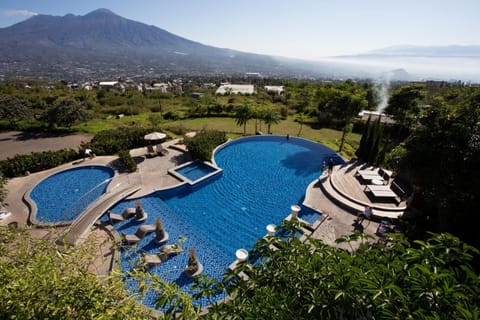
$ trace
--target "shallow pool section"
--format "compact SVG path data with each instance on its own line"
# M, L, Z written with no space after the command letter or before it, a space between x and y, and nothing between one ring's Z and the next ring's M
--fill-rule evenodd
M42 223L63 223L72 221L85 209L105 192L109 182L114 175L114 170L104 166L84 166L71 169L65 170L49 176L43 180L32 189L28 196L34 203L37 211L33 213L33 220Z
M183 181L185 181L191 185L204 181L222 172L222 170L211 163L197 160L195 161L189 162L167 171L172 175Z
M224 170L216 179L210 179L196 188L191 188L188 184L169 190L159 191L139 199L148 215L147 224L155 224L155 218L160 217L165 230L171 236L167 244L174 244L184 237L185 241L182 245L185 251L156 266L150 268L151 272L166 280L176 283L186 292L193 294L192 280L186 276L184 270L188 260L188 249L194 247L198 258L204 267L204 274L220 280L228 267L236 258L236 251L241 248L248 250L252 249L256 241L267 233L267 225L272 224L279 225L285 217L290 214L291 205L301 205L299 217L312 223L320 217L319 213L308 208L301 206L307 186L321 175L322 161L328 162L331 157L336 164L344 162L333 150L314 142L293 137L288 140L283 136L253 136L232 141L215 151L215 163ZM121 253L121 266L126 272L138 264L142 253L156 254L163 245L155 243L153 232L139 242L137 246ZM116 224L115 228L121 233L134 234L140 224L132 219ZM134 206L134 200L119 202L111 211L121 213L125 208ZM154 306L156 297L154 293L149 293L143 302L149 306ZM127 282L128 286L133 292L137 291L135 282ZM197 300L196 304L207 305L207 301Z

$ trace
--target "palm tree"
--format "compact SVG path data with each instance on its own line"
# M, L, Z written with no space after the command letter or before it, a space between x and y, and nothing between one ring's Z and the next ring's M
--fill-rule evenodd
M338 152L341 152L343 148L344 144L347 134L351 132L353 127L353 124L351 123L347 123L344 127L342 131L341 143L340 144Z
M234 118L236 119L236 123L239 127L243 125L244 132L243 133L245 136L246 132L246 125L249 120L253 117L253 113L252 109L250 105L246 103L243 103L245 104L236 107L235 112Z
M307 117L303 112L298 114L297 113L296 120L298 123L299 121L300 127L297 135L300 136L302 131L303 125L307 119Z
M262 114L263 110L262 108L258 106L254 106L252 111L253 115L253 117L255 120L255 133L261 131Z
M273 109L266 109L263 113L263 120L267 126L267 133L270 134L271 132L271 125L279 123L280 119L280 113L277 111Z

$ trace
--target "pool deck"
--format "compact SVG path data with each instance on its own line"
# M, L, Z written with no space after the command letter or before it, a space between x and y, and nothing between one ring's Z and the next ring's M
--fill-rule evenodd
M334 181L343 188L344 192L350 194L354 197L358 194L364 194L362 187L353 175L354 168L347 165L342 166L336 166L331 177L323 176L318 180L313 181L307 189L304 204L323 213L322 222L317 224L312 236L322 240L327 244L346 249L351 249L348 244L336 244L334 239L351 234L355 230L359 230L374 237L378 226L378 222L365 220L361 226L354 223L357 211L355 206L342 205L343 202L348 202L348 198L340 197L333 192L329 192L328 182ZM128 197L137 198L159 190L173 187L183 183L168 173L168 170L191 160L189 153L182 148L177 146L178 139L162 143L170 151L166 156L147 157L147 147L130 150L130 153L138 165L137 175L141 181L141 189ZM13 213L10 217L0 222L3 225L13 222L23 225L29 224L30 207L24 200L25 193L47 176L62 170L79 166L100 165L114 166L117 156L98 156L92 159L76 161L51 169L21 177L10 179L6 186L8 193L6 201L7 209ZM105 240L99 248L103 252L110 252L117 235L112 230L97 224L91 228L93 236ZM100 274L106 274L113 265L115 254L110 254L108 261L102 260L101 265L98 269ZM31 228L33 237L51 237L53 228ZM108 187L111 188L131 178L133 174L117 173ZM285 216L289 215L289 208L285 208ZM362 240L360 240L351 247L357 247ZM360 199L368 202L368 197Z

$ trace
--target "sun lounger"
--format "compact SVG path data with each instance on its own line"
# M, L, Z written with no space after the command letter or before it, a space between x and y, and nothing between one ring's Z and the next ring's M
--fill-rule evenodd
M364 170L358 170L357 173L358 175L367 174L378 174L379 170L377 169L368 169Z
M383 177L378 174L378 172L374 171L373 172L369 172L359 173L359 174L363 180L368 181L374 180L378 180L383 181Z
M148 145L147 148L147 157L154 157L158 154L155 151L153 146L152 145Z
M107 213L108 217L111 224L129 219L135 215L136 209L134 208L126 208L122 214L116 214L110 211L111 210L107 211Z
M154 266L160 264L165 261L174 256L183 252L183 250L181 246L177 245L166 245L162 247L162 248L158 253L154 254L143 254L142 257L144 263L149 266Z
M398 196L395 192L391 190L389 186L381 185L367 185L364 191L368 191L372 193L375 197L392 198L397 198Z
M147 224L139 227L135 233L136 234L122 234L123 240L125 243L129 244L133 244L137 243L150 233L155 231L155 225L151 224Z
M157 154L161 156L164 156L168 154L170 152L165 148L164 148L162 144L158 144L156 147Z

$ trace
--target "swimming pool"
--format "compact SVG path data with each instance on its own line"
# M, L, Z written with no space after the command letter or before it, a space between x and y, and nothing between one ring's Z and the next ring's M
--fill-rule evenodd
M47 177L35 186L31 191L28 196L35 204L36 208L33 213L33 219L41 223L60 223L69 222L73 220L86 208L104 193L110 180L114 175L114 170L104 166L84 166L62 171Z
M184 244L185 253L176 256L149 270L165 279L176 283L185 291L191 293L191 281L183 272L188 260L188 249L194 246L199 260L204 265L204 273L221 280L224 271L235 259L235 251L240 248L251 249L256 241L266 234L266 226L272 223L278 225L290 212L291 204L302 204L306 187L321 174L322 161L327 161L331 156L336 164L343 161L331 149L311 141L293 137L288 140L283 136L253 136L232 141L219 148L215 154L215 164L224 170L222 174L197 188L185 184L172 190L159 191L140 199L143 207L148 214L148 219L145 223L154 224L156 217L160 217L166 230L170 236L169 244L176 242L181 235L187 238ZM142 252L154 254L162 247L155 243L152 234L142 240L136 248L123 251L121 257L121 267L127 272L137 263ZM119 232L134 233L139 225L132 220L114 225ZM318 218L319 214L303 206L299 216L311 223ZM112 211L119 212L128 207L134 206L134 200L122 202L113 207ZM155 294L150 294L143 302L148 306L154 306ZM127 283L128 287L135 292L135 283ZM204 305L207 301L196 301Z
M210 163L197 160L195 161L188 162L175 168L169 170L168 172L172 175L182 180L187 182L192 185L205 180L216 174L222 173L222 169L219 168Z

